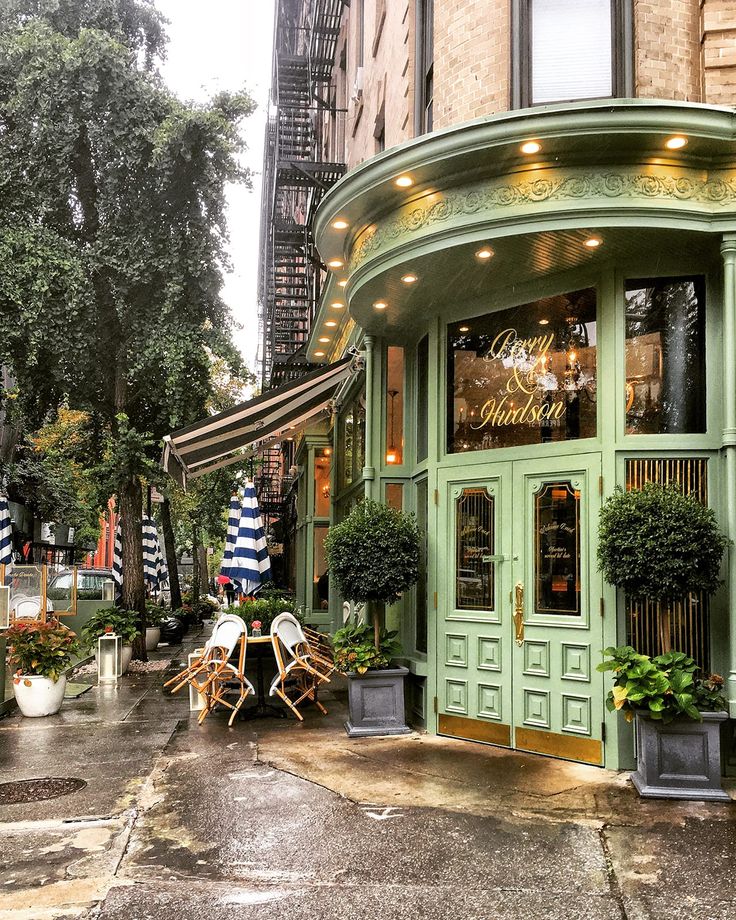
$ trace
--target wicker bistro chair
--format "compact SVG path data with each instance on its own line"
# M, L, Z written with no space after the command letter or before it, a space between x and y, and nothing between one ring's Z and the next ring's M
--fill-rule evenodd
M244 669L247 647L247 628L241 617L227 613L218 619L200 658L184 671L166 683L178 682L171 692L175 693L188 683L206 699L198 720L200 725L218 703L232 710L228 725L232 724L242 704L250 693L255 693L254 687L245 675ZM230 659L239 644L237 664L231 663ZM238 693L237 703L231 703L225 697Z
M297 707L306 699L311 700L323 714L327 714L327 710L318 700L317 691L320 684L329 680L327 667L329 663L313 653L309 643L300 624L292 614L285 612L278 615L272 622L270 633L278 671L272 682L269 693L270 696L279 696L294 713L299 720L303 722L303 717Z

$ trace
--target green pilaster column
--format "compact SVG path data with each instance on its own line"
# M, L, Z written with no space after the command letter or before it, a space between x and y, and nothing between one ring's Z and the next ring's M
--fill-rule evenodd
M728 536L736 543L736 234L725 234L721 246L724 268L723 321L723 353L722 366L724 386L723 432L722 441L725 460L725 493ZM727 683L730 716L736 717L736 545L731 545L728 551L729 639L729 657L730 671Z
M373 438L374 414L376 403L374 396L374 351L375 337L366 334L364 341L366 384L366 411L365 434L365 465L363 469L363 477L365 488L365 495L368 499L373 498L375 474L375 469L373 465Z

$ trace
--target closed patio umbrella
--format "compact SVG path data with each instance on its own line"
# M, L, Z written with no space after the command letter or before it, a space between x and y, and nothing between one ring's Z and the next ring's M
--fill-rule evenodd
M265 581L269 580L271 576L270 562L254 484L246 480L240 514L238 530L232 556L227 567L223 565L222 572L238 585L242 593L248 595L257 592Z
M160 590L168 581L168 572L165 565L155 522L148 516L144 516L142 523L144 580L151 590Z
M227 571L232 563L233 552L237 538L241 512L241 500L237 491L232 494L229 510L227 531L221 567L221 573L218 577L218 583L222 584L230 581L230 576Z
M0 565L5 565L7 575L12 565L12 528L8 500L4 495L0 495Z

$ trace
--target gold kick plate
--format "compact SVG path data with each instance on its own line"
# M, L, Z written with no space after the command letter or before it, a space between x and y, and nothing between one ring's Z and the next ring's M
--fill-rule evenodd
M514 612L513 617L515 628L515 638L517 646L522 646L524 639L524 586L522 582L518 582L515 586L514 591L515 598L514 603Z

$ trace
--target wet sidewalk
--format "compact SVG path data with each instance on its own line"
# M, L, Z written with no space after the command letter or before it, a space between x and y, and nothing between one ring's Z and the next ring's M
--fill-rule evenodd
M184 691L174 698L162 689L162 672L127 676L116 690L94 688L66 703L58 717L27 721L17 715L0 721L0 771L3 782L53 776L87 781L83 789L49 800L0 805L0 920L45 920L62 917L108 920L266 920L341 920L348 917L478 920L516 918L562 920L670 920L726 920L736 912L736 805L640 801L623 774L421 734L389 739L348 739L343 732L344 692L339 678L323 696L329 716L307 709L303 725L290 718L241 721L228 730L226 714L215 714L198 728ZM183 648L156 653L178 663L201 638L194 635Z

